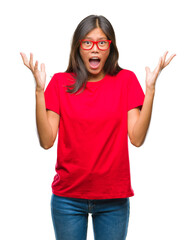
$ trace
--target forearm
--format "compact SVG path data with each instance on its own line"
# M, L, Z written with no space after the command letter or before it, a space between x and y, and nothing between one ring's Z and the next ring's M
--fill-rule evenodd
M36 91L36 120L37 128L40 144L44 149L47 149L51 147L53 143L53 136L52 129L48 120L47 115L45 104L44 91Z
M135 145L139 147L140 146L142 145L145 139L149 126L151 118L153 103L154 98L155 90L148 90L147 88L144 101L143 106L140 113L139 117L134 126L133 131L133 137L135 140Z
M145 139L149 126L151 118L153 103L155 91L155 85L158 77L160 73L171 61L176 55L177 54L173 54L166 62L166 56L168 52L167 50L164 55L160 57L159 62L157 66L152 73L149 68L150 67L146 67L146 92L144 101L142 109L133 125L131 133L131 142L136 146L141 146Z

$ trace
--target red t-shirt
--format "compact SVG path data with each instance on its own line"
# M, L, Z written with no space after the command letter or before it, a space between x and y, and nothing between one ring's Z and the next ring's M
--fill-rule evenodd
M135 108L142 105L144 100L144 94L136 75L131 71L123 69L115 76L105 75L105 77L97 82L88 82L84 91L78 95L67 93L65 86L73 84L73 79L70 73L56 73L50 81L45 91L45 96L46 108L55 112L60 115L60 121L58 135L56 173L52 185L52 190L55 195L66 197L89 199L101 199L124 198L133 196L134 194L131 184L129 159L128 148L128 110Z

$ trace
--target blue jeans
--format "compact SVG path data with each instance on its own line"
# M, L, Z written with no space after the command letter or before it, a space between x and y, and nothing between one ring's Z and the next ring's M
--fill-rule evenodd
M51 210L52 218L56 240L86 240L87 235L88 219L88 214L92 213L93 224L94 240L125 240L126 238L128 228L130 207L129 202L129 198L108 199L94 200L83 199L66 197L60 197L52 194L51 203Z

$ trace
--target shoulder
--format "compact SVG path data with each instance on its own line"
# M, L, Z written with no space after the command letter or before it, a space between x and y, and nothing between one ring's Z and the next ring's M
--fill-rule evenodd
M56 72L58 73L54 73L52 77L52 78L59 79L59 80L62 79L66 79L73 78L73 74L72 73L62 72Z
M120 78L132 78L136 76L134 72L130 70L126 69L122 69L122 70L118 72L117 76Z
M137 78L134 72L130 70L126 69L122 69L116 76L119 80L121 82L125 84L125 86L126 86L133 83L133 82L137 81Z
M57 84L62 84L62 83L64 84L73 83L75 79L74 80L74 75L72 73L62 72L56 72L58 73L54 73L51 77L51 80L49 81L52 81L56 83Z

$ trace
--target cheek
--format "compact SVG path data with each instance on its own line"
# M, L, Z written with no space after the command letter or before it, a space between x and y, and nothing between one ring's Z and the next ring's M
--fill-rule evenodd
M85 52L80 49L80 55L84 63L87 62L88 57L87 56L86 52Z
M102 58L104 62L104 64L109 56L109 53L111 52L107 52L103 54L102 57Z

